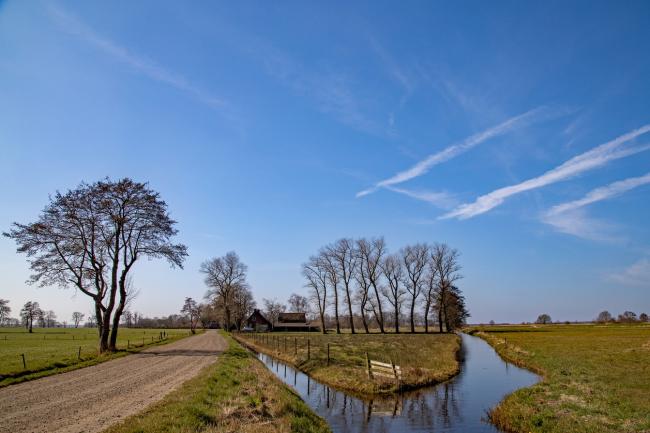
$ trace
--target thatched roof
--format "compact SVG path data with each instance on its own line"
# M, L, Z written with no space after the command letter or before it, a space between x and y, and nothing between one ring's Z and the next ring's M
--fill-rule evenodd
M285 323L297 323L306 324L306 317L305 313L297 312L284 312L279 314L278 319L278 325Z

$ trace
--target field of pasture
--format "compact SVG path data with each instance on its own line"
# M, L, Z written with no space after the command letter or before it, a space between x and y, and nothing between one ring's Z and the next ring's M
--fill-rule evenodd
M510 432L558 433L591 432L650 432L650 324L594 324L590 325L545 325L473 327L468 331L485 339L506 359L537 372L543 376L543 380L535 386L517 391L508 397L491 412L491 419L501 428Z
M250 334L242 333L236 335L237 339L254 350L271 355L298 368L321 382L352 393L365 395L398 391L394 380L378 380L372 381L368 379L366 354L372 360L399 365L403 371L402 388L407 389L442 382L457 374L459 370L457 355L460 348L459 336L452 334L425 333L381 334L361 334L275 333Z
M31 334L23 328L0 328L0 386L93 364L141 350L148 346L177 340L190 334L187 329L172 330L154 329L120 328L118 335L118 352L114 354L98 355L98 337L96 328L35 328ZM161 334L164 330L167 338L161 341ZM23 365L23 354L25 361Z

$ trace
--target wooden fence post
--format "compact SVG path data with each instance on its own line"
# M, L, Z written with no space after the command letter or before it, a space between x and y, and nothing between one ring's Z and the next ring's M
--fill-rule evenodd
M366 357L367 369L368 378L372 380L372 376L371 365L369 358L368 352L365 352Z
M393 371L394 376L395 374L395 379L397 384L398 390L401 388L401 381L398 375L396 367L394 362L392 358L391 357L390 361Z
M331 365L330 364L330 344L328 341L327 346L327 366Z

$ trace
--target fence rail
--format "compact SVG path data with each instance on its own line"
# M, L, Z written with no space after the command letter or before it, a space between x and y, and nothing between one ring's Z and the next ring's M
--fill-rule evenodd
M386 363L375 360L371 360L366 352L367 370L368 378L372 380L376 377L380 377L395 380L399 386L401 386L402 378L402 371L400 366L396 365L391 361L391 363Z

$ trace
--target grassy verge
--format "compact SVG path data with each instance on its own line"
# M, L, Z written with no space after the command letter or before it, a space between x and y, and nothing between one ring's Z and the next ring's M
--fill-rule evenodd
M229 347L218 359L216 363L206 368L196 377L187 382L167 396L163 400L137 415L127 418L121 424L109 429L104 433L140 433L157 432L176 433L193 432L208 433L251 432L278 433L282 432L309 433L326 433L330 431L325 421L313 413L297 395L278 380L262 364L230 337L226 336L229 341Z
M543 381L534 386L516 391L499 404L490 414L492 421L503 430L511 432L558 433L579 433L650 432L650 331L650 325L552 325L520 327L497 327L475 328L470 331L486 340L505 359L543 375Z
M444 381L452 377L460 371L457 356L460 346L459 336L452 334L334 334L277 333L275 334L238 334L237 338L243 343L255 350L275 357L301 370L320 382L356 395L363 396L396 392L398 387L394 380L377 378L373 381L367 378L366 352L370 359L388 363L393 362L401 367L403 374L402 389L411 389ZM329 343L329 364L327 355L328 350Z
M97 332L92 329L63 329L59 328L37 329L31 334L16 328L0 328L0 387L1 387L94 365L140 351L147 348L176 341L189 335L188 330L166 330L167 338L160 340L161 329L119 329L118 352L99 355L97 348ZM25 355L27 368L23 366L21 353Z

